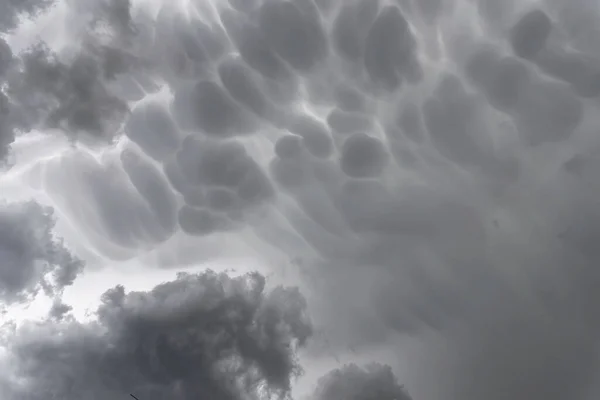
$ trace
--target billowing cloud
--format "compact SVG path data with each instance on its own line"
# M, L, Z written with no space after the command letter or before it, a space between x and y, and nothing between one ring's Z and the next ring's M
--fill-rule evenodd
M69 252L61 240L55 237L53 230L55 224L53 210L42 206L34 202L4 204L0 205L0 304L8 304L30 300L41 290L46 294L52 296L60 294L65 287L71 285L83 268L83 262Z
M148 400L163 398L189 399L203 397L223 399L260 398L268 394L278 398L288 395L295 376L301 372L295 353L297 348L305 346L312 332L310 321L306 313L306 302L297 289L282 287L266 289L264 277L256 273L233 278L208 271L200 274L180 274L176 280L164 283L147 292L126 292L124 287L118 286L104 293L93 322L79 323L68 317L59 323L52 319L40 324L26 325L7 333L11 340L8 344L8 356L13 366L3 377L3 393L8 394L8 399L60 397L66 399L115 397L126 397L131 393Z
M374 363L361 367L355 364L348 364L338 369L331 371L319 379L317 386L312 398L315 400L339 400L343 399L354 400L381 399L410 400L410 397L403 387L398 382L390 366Z
M135 71L141 71L142 59L133 52L128 40L135 35L134 25L130 11L131 5L128 0L102 0L77 3L74 8L69 8L68 18L76 19L77 23L69 27L70 33L78 39L66 45L67 50L56 51L43 42L38 42L11 57L11 51L1 38L0 75L7 110L2 117L2 143L11 143L15 133L24 133L34 130L59 129L65 131L70 138L77 139L84 133L108 143L117 135L129 110L127 100L110 85L114 83L122 84L129 83L130 92L133 83L118 81L126 73L133 73L135 82ZM14 2L15 18L26 12L30 17L43 11L51 2L45 1L8 2L8 8Z
M18 0L10 0L2 3L0 6L0 32L10 32L18 26L20 18L34 18L54 4L55 0L26 0L22 1Z

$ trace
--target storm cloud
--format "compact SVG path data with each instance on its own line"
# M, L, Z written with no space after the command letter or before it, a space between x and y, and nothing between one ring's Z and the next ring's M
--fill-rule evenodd
M432 400L591 399L600 394L597 245L600 232L598 110L600 90L600 9L594 1L524 0L269 0L191 1L176 5L165 1L88 0L49 7L33 2L9 8L0 45L0 156L15 161L0 179L0 190L20 198L31 192L57 209L66 242L78 242L94 262L94 271L61 275L74 289L90 274L136 267L150 274L196 270L155 287L128 292L114 281L89 322L76 318L77 305L56 296L44 323L5 331L6 361L15 368L3 383L13 398L102 398L136 392L141 400L170 396L183 399L205 396L232 399L263 396L265 390L282 397L302 392L314 400L383 398ZM6 213L8 251L2 301L29 300L48 286L36 271L41 262L53 271L62 271L67 259L79 269L83 265L64 248L46 254L36 243L59 248L55 237L35 235L52 230L49 220L19 206ZM27 33L18 31L18 19L49 15L61 7L65 17L55 24L73 37L60 46L41 39L17 49ZM209 262L225 266L232 257L263 268L270 280L299 288L266 290L264 275L231 276L212 272L195 273ZM326 364L334 369L320 380L302 381L297 372ZM40 150L65 135L71 143ZM30 226L21 236L13 226Z
M60 294L65 287L71 285L83 268L83 262L73 255L64 245L61 239L56 238L53 232L54 220L53 210L33 202L1 204L0 210L0 299L4 304L31 300L41 290L51 296Z
M123 396L134 393L141 398L158 399L165 396L184 399L206 396L223 399L256 398L266 395L282 398L289 393L292 379L301 372L294 350L305 345L312 332L310 320L306 314L306 302L297 289L280 287L266 290L264 277L256 273L234 278L208 271L197 275L181 274L176 280L164 283L147 292L127 292L124 287L118 286L104 293L93 322L81 324L69 317L60 322L49 320L43 323L23 326L13 332L9 353L14 366L4 383L14 399L24 397L33 399L55 397L72 399Z

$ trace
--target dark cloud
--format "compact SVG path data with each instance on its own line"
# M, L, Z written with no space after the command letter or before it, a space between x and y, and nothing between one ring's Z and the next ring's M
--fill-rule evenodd
M73 18L78 23L66 28L75 40L67 44L67 50L57 53L42 41L38 41L10 58L10 50L3 40L0 46L0 76L4 75L3 93L7 96L10 111L9 116L2 116L3 145L11 142L11 137L19 132L24 133L37 129L61 129L72 139L79 139L83 132L103 141L110 141L117 135L122 123L128 114L128 103L110 85L120 79L122 85L127 79L121 78L141 66L140 60L128 49L130 40L134 35L135 31L130 9L131 5L127 0L78 1L68 12L67 19ZM54 3L50 1L11 1L2 3L6 10L0 15L9 19L25 15L31 20Z
M544 48L552 27L552 22L546 13L540 9L535 9L523 15L514 25L510 33L510 42L513 50L516 55L523 58L532 58Z
M422 108L425 126L429 132L435 147L441 154L453 162L466 168L475 168L493 177L502 172L501 162L494 153L490 132L487 127L486 115L487 109L479 102L477 98L467 91L461 79L454 74L441 77L433 96L425 101Z
M380 1L373 1L361 0L363 1L349 2L339 7L338 13L333 22L332 40L336 47L338 52L344 57L351 61L357 62L364 56L365 52L366 42L369 31L377 16L379 11L380 5Z
M164 170L173 188L181 194L185 203L178 213L179 224L186 233L193 235L207 235L211 233L229 230L239 226L244 219L244 215L265 204L274 196L274 190L272 184L262 169L248 153L241 143L234 141L225 141L205 140L189 135L183 143L175 158L165 164Z
M260 398L267 396L282 398L288 397L294 378L302 372L294 351L306 345L312 331L304 299L296 288L276 287L267 291L264 277L256 273L234 278L208 271L198 275L180 274L176 280L164 283L147 292L128 292L120 285L103 294L93 322L79 323L71 318L24 326L13 333L8 348L12 363L11 371L4 380L4 393L11 399L45 399L49 397L68 399L84 399L111 397L126 397L131 393L148 400L166 398L187 399L206 397L223 399Z
M191 86L184 87L177 91L171 107L172 112L181 128L188 131L199 131L211 137L223 138L253 133L258 129L255 121L225 92L221 86L212 81L201 81Z
M83 263L68 250L60 239L55 238L53 231L55 222L52 208L46 208L34 202L2 204L0 210L0 300L4 303L23 302L31 299L41 290L49 296L60 295L65 287L71 285L83 267Z
M315 6L299 8L294 2L266 0L260 8L258 22L264 37L276 53L297 71L308 71L327 55L328 48L325 33L321 25L321 16ZM308 5L313 2L301 2Z
M577 51L559 48L553 48L539 53L535 60L537 65L547 74L555 78L563 81L571 85L574 91L580 96L586 98L593 98L600 95L600 59L596 56Z
M526 88L518 108L516 119L520 134L527 143L534 145L546 142L564 141L571 136L583 118L583 104L566 85L552 82L540 82Z
M416 142L422 142L425 134L423 125L422 116L417 105L413 103L407 103L399 110L398 117L396 121L397 126L401 128L405 136Z
M346 112L334 108L327 116L327 122L330 128L337 133L344 134L348 134L368 131L372 128L373 124L369 117L362 114Z
M288 128L291 132L300 136L303 140L303 144L310 153L316 157L325 158L331 155L333 148L333 144L330 133L324 123L308 115L299 115L290 122Z
M181 143L181 139L180 134L173 120L166 107L154 101L145 101L134 108L124 127L125 134L143 150L143 152L157 160L163 160L178 150Z
M397 379L392 370L389 366L375 363L361 367L355 364L349 364L328 373L319 380L315 391L312 397L315 400L369 400L373 399L392 400L410 400L410 397L403 387L398 383Z
M387 161L387 155L384 144L379 140L365 134L358 133L349 137L344 143L341 152L341 157L340 164L341 168L348 176L358 178L377 177L382 173Z
M351 112L358 112L365 111L367 104L367 100L364 95L355 88L349 85L341 84L336 89L335 97L337 102L337 105L341 110Z
M36 45L20 56L21 67L20 71L9 78L8 95L18 113L20 129L26 131L38 128L59 128L76 135L83 132L87 132L99 137L107 137L111 140L128 112L128 106L124 101L111 94L105 83L106 78L104 75L107 70L102 68L102 58L107 54L79 54L72 63L66 64L59 60L49 49L42 45Z
M241 143L234 141L223 141L203 140L189 135L185 140L181 150L177 153L177 163L188 184L192 186L213 187L224 187L236 191L239 199L248 205L261 203L269 198L272 194L271 184L261 168L249 154Z
M52 6L56 2L53 0L8 0L1 3L0 6L0 32L9 32L17 28L21 18L34 18L45 11Z
M418 63L416 58L417 44L406 19L398 7L390 5L382 8L377 18L370 29L366 38L364 55L365 63L365 68L373 81L387 90L393 91L399 87L405 78L411 81L418 78Z

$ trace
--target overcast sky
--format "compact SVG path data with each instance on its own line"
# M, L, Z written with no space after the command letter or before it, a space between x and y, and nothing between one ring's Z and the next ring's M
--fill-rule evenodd
M600 397L600 180L600 2L589 0L0 0L0 391L3 400L115 400L135 395L141 400L591 400Z

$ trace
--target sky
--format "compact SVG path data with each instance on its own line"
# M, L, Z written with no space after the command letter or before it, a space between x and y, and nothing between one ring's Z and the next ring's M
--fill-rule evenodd
M592 400L600 396L600 253L596 245L600 237L600 136L600 3L594 0L6 0L0 3L0 371L0 400L111 400L116 399L169 400Z

